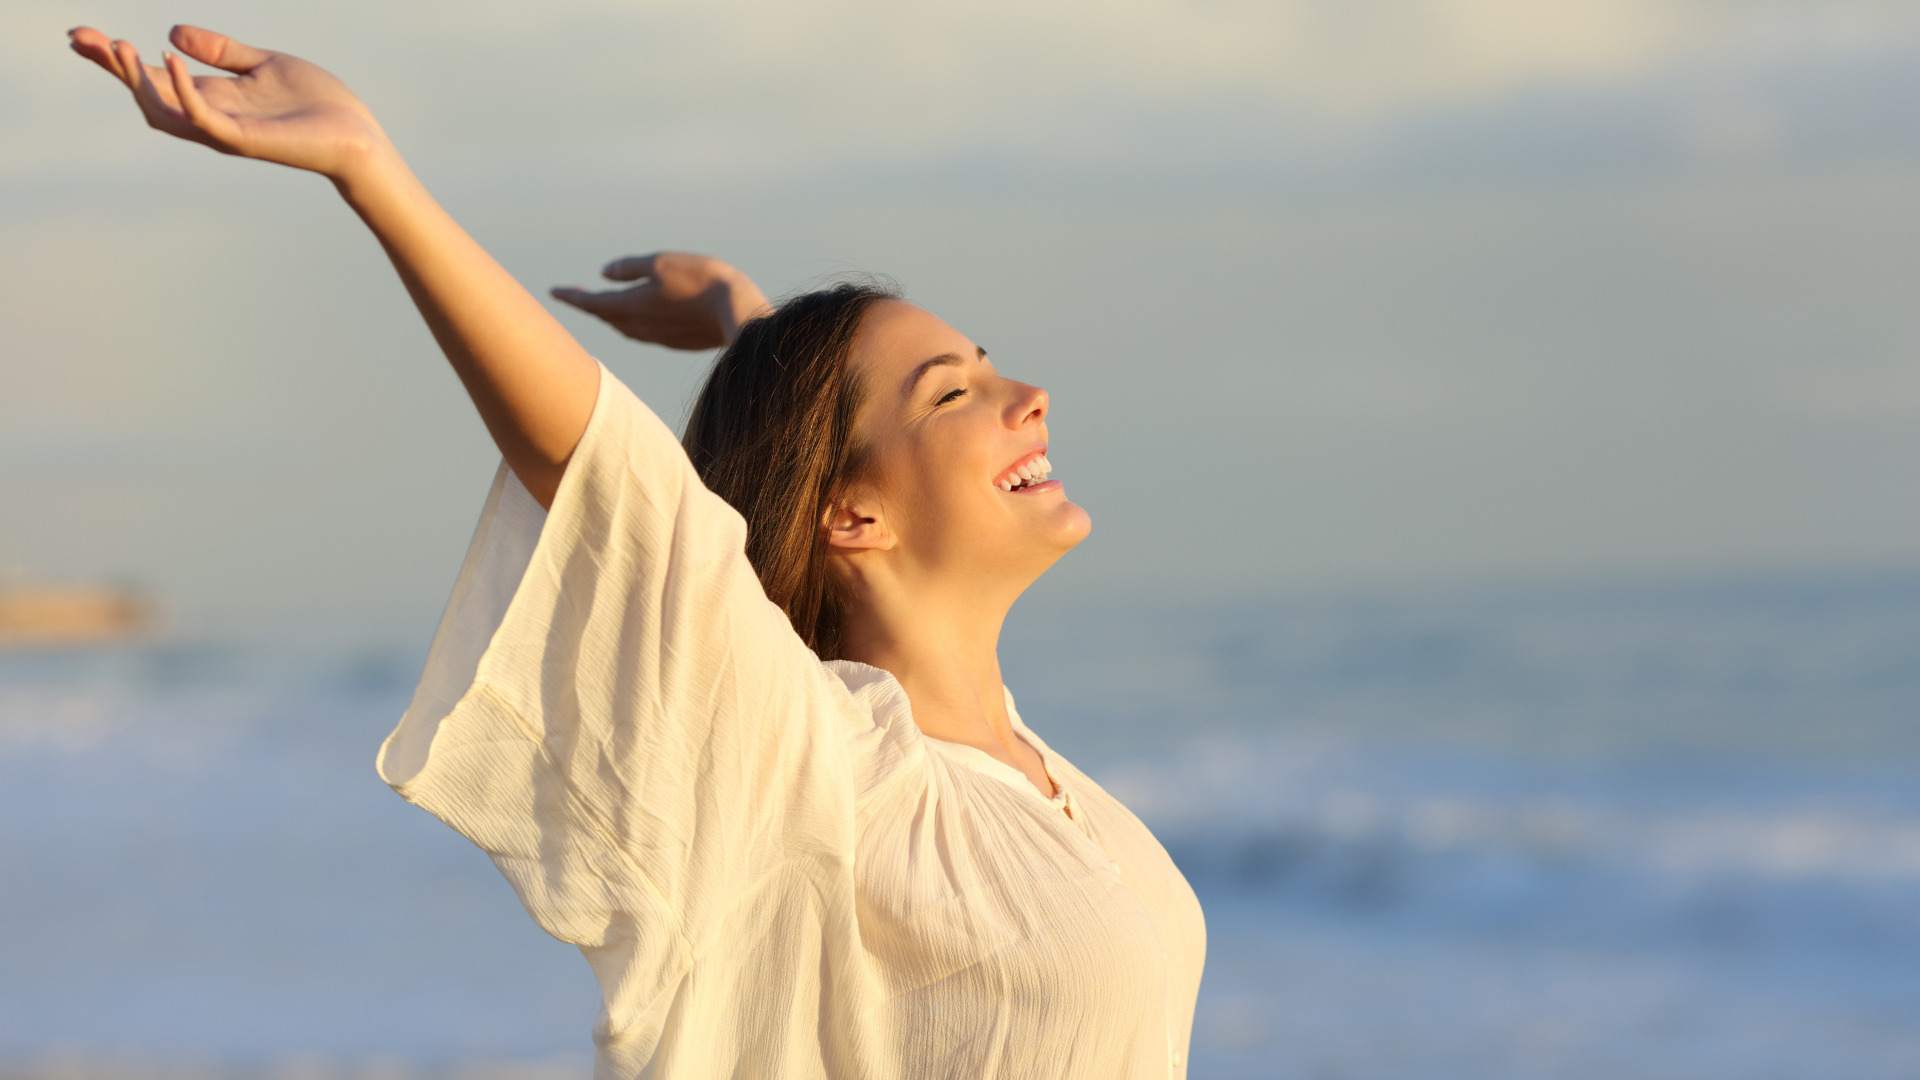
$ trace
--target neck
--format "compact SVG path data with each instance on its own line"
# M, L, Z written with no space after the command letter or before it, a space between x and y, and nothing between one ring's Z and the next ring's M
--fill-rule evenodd
M959 594L881 587L871 581L857 581L842 651L843 657L885 670L899 681L909 700L917 726L930 737L987 748L995 744L1011 748L1017 742L1007 711L997 651L998 636L1014 597L989 601L963 589Z

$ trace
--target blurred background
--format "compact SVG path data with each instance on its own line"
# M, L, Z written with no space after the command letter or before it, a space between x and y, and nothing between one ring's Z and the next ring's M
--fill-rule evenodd
M596 994L584 962L537 931L481 854L378 783L371 756L406 701L497 459L378 249L323 181L157 137L111 80L65 50L63 31L90 22L156 56L172 21L193 21L327 65L367 99L432 189L529 287L589 282L607 258L669 247L718 253L779 294L844 270L881 271L1054 398L1051 459L1096 532L1015 610L1002 655L1025 718L1154 825L1207 906L1212 947L1190 1054L1194 1078L1910 1078L1920 1073L1920 3L1879 0L1109 0L285 3L9 0L0 19L0 581L0 1075L11 1077L585 1077ZM581 339L677 424L710 358L636 346L566 311Z

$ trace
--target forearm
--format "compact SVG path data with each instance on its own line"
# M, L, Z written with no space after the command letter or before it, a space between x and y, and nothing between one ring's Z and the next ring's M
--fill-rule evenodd
M435 338L465 386L507 464L542 507L550 505L567 462L591 415L598 392L599 366L549 312L443 210L390 147L378 145L334 179L341 194L378 238Z

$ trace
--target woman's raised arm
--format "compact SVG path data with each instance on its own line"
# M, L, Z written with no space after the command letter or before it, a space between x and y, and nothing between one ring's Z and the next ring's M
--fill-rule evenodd
M411 172L364 104L327 71L293 56L257 49L208 30L176 25L169 38L184 55L231 73L234 77L193 77L180 57L168 53L164 67L143 64L135 48L86 26L70 32L71 47L128 85L151 127L223 152L316 172L329 178L382 244L443 351L461 378L506 462L542 507L550 505L569 458L591 416L598 391L599 366L549 313L436 203Z

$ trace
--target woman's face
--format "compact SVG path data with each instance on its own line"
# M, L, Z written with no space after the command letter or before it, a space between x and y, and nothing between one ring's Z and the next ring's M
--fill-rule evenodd
M901 301L881 301L866 313L850 357L866 393L855 428L868 453L862 482L850 493L853 515L875 520L900 573L1021 590L1088 533L1092 523L1084 510L1068 500L1060 481L1047 476L1049 400L1045 390L1001 375L979 346L925 310Z

